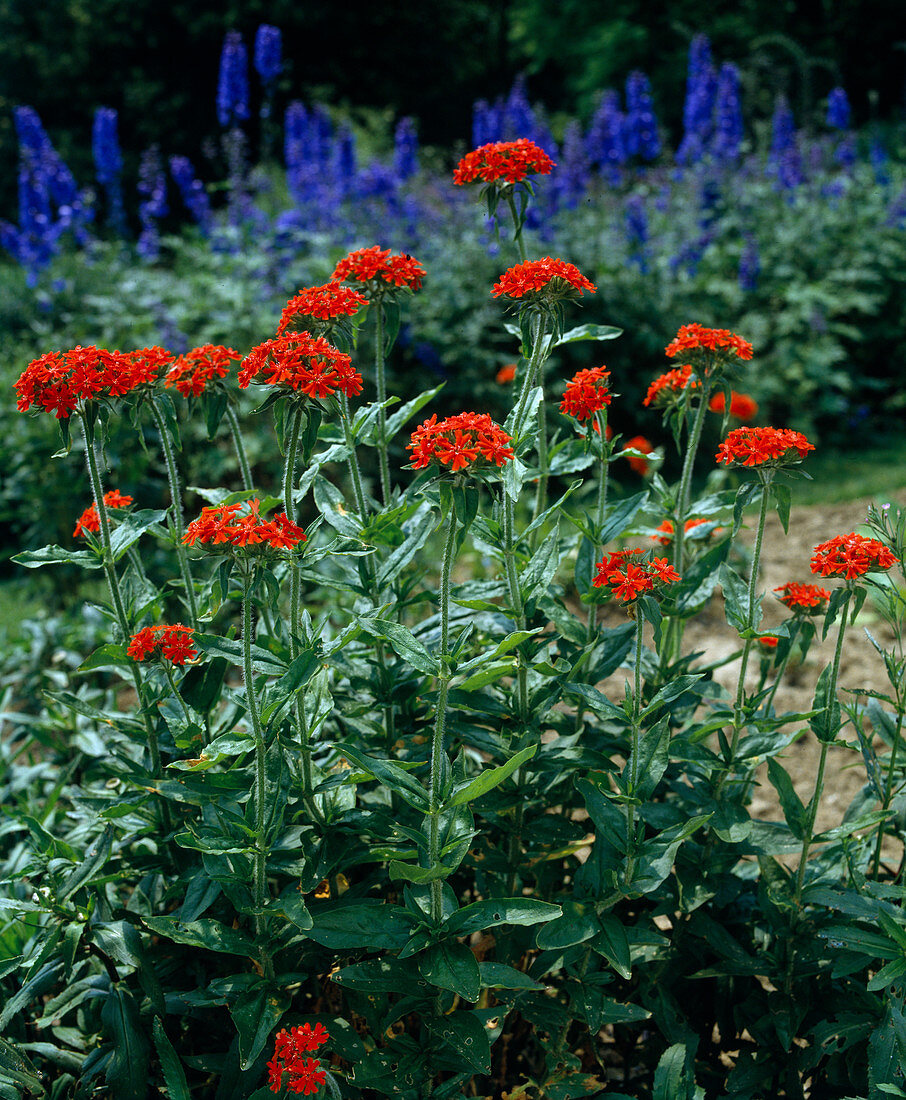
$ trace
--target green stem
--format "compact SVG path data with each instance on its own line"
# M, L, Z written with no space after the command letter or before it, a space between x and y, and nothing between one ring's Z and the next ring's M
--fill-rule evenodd
M902 706L898 699L897 712L897 718L890 757L886 777L882 802L882 811L886 814L893 795L893 782L904 716ZM879 823L873 860L873 866L872 877L877 880L879 874L882 842L884 833L884 825L883 821Z
M808 806L802 848L795 889L795 900L797 908L801 906L801 897L806 871L808 854L812 839L818 807L823 789L824 772L829 742L822 741L817 775L813 795ZM836 701L836 692L849 604L849 595L841 607L841 620L834 657L830 683L828 687L828 708L833 707Z
M513 197L512 190L507 195L507 200L513 221L514 227L514 243L516 244L520 258L520 262L527 263L527 252L523 235L523 227L520 223L515 201Z
M431 747L429 807L429 865L432 870L440 864L440 842L439 838L442 791L443 762L445 749L444 741L447 703L450 677L449 660L449 608L451 573L456 550L455 538L457 519L455 512L451 515L443 556L440 591L441 633L439 655L440 670L434 732ZM442 879L434 879L430 886L432 919L439 924L442 918Z
M239 467L244 490L251 492L254 486L251 472L244 447L240 425L235 411L231 404L227 404L225 414L230 428Z
M764 471L762 478L762 495L755 544L753 550L748 591L748 630L754 630L755 602L760 559L769 495L768 489L773 471ZM716 794L720 792L726 777L734 762L743 723L743 707L745 699L745 679L749 657L755 641L754 637L747 637L744 643L736 697L734 705L734 721L729 756L717 787Z
M548 448L546 425L546 405L543 395L544 378L542 369L541 375L542 399L539 407L538 432L539 476L533 517L533 521L543 514L547 501L547 489L549 477ZM541 536L541 527L535 530L532 540L533 546Z
M348 398L345 394L341 394L341 421L343 426L344 438L349 454L347 461L358 511L363 523L367 517L368 513L365 500L355 444L352 435L350 421L350 412Z
M673 548L673 566L681 575L684 563L684 546L685 522L688 516L691 493L691 484L695 460L700 441L708 407L708 394L702 390L698 407L696 411L684 461L678 493Z
M532 347L523 387L518 400L517 406L516 423L520 425L526 409L529 396L533 388L536 375L546 357L543 352L545 334L542 327L540 314L536 314L532 323Z
M173 676L172 669L168 661L164 658L162 662L166 678L173 695L177 700L181 708L187 724L192 725L192 719L185 701L181 695L176 684Z
M242 606L243 618L243 674L248 714L252 727L255 744L255 784L254 788L255 808L255 843L253 888L255 909L255 932L259 947L261 967L267 977L273 977L273 965L265 946L266 924L264 910L267 898L265 805L266 787L265 757L266 749L254 684L254 676L252 662L252 600L251 593L254 577L253 570L245 574Z
M516 546L515 531L515 504L504 488L502 494L503 546L506 580L516 628L519 632L525 630L526 623L524 609L515 561ZM517 680L518 708L520 720L524 726L527 715L527 671L521 657L517 667Z
M606 407L595 414L595 420L599 429L600 459L600 467L597 491L595 518L595 544L599 543L600 535L604 522L604 516L608 492L609 476L609 457L611 448L606 439L607 421ZM595 604L591 604L588 609L587 624L587 639L589 645L594 641L597 615L597 608Z
M639 779L638 773L639 761L640 736L641 688L642 641L644 620L638 615L637 622L634 669L633 706L631 724L630 790L634 799ZM635 865L635 805L632 801L627 808L627 839L629 848L624 884L628 886L632 879Z
M376 317L375 356L377 397L380 408L378 416L378 440L379 466L382 501L386 506L390 497L390 479L386 433L386 410L383 405L386 400L386 388L384 350L384 316L382 299L378 296L373 302Z
M194 629L198 629L198 615L193 581L186 548L182 540L185 531L183 513L182 498L176 462L164 417L153 399L149 405L158 430L166 463L171 494L173 522L176 539L176 551L183 582L191 624Z

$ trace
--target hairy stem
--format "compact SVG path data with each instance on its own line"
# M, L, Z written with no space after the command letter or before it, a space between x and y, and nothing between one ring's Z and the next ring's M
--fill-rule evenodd
M376 317L375 354L377 397L380 408L378 416L378 439L379 467L382 502L386 505L390 497L390 477L386 433L386 410L383 405L386 400L386 389L384 347L384 316L383 303L381 297L376 297L373 302Z
M253 488L253 480L242 438L242 434L237 415L232 405L227 404L225 416L228 422L235 449L244 490L251 492Z
M641 690L642 638L644 621L639 614L637 621L634 672L633 703L631 725L630 788L634 799L639 780L638 770L639 766L640 734ZM627 887L632 879L635 866L635 803L630 802L627 809L627 839L629 847L625 877Z

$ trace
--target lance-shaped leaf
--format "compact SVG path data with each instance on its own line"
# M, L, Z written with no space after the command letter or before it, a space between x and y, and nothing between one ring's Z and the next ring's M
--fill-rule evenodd
M376 638L388 641L395 652L413 668L428 675L439 675L439 666L437 661L407 627L392 620L369 617L360 617L356 620L363 631Z
M455 788L453 793L447 804L448 808L469 803L496 787L534 755L537 750L537 745L531 745L521 750L504 764L496 767L485 769L476 777Z
M50 564L77 564L86 569L100 569L103 563L97 554L89 550L81 550L75 551L67 550L57 545L48 545L37 550L24 552L14 556L11 560L30 569L34 569Z

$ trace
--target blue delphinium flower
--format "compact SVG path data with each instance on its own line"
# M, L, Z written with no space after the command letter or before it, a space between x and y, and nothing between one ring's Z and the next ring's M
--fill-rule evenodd
M772 138L768 161L768 170L776 177L778 190L793 190L803 182L801 158L797 140L794 117L785 97L781 95L778 98L772 122Z
M418 156L419 142L415 122L411 117L404 117L397 125L394 135L394 170L399 181L403 182L409 179L417 173L419 168Z
M604 91L594 115L586 139L586 147L589 159L611 183L617 184L621 177L621 169L627 159L624 132L624 116L621 110L618 93L610 89Z
M160 238L157 221L168 214L167 191L166 177L164 173L158 146L152 146L142 154L139 170L138 191L143 198L138 207L139 218L142 228L137 244L137 251L144 259L153 260L158 257L160 250Z
M503 130L502 115L502 107L500 100L492 106L485 99L474 102L473 109L472 134L472 145L474 149L483 145L501 140Z
M171 175L176 184L185 205L205 236L209 235L212 222L212 214L209 196L202 182L196 177L190 160L184 156L172 156L169 163Z
M107 195L109 222L118 234L123 234L125 230L125 216L123 203L122 182L123 161L118 136L118 115L115 109L102 106L95 111L92 134L92 147L97 179Z
M715 157L720 160L729 161L735 160L739 155L743 137L743 123L740 92L740 76L738 68L731 63L726 63L721 66L717 79L716 102L716 119L712 150Z
M628 197L625 204L625 217L626 235L630 262L635 264L643 275L648 273L647 244L649 237L649 230L648 219L644 200L641 195L633 194Z
M248 64L246 47L240 33L236 31L228 31L225 37L221 55L217 96L217 114L219 123L222 127L237 126L250 118L249 99Z
M354 132L346 125L342 125L338 131L334 145L334 176L341 191L346 195L354 191L357 171L356 142Z
M646 74L640 71L633 71L626 80L625 146L627 154L631 156L640 156L643 160L650 161L656 159L660 153L660 144L649 79Z
M553 206L575 209L586 195L590 179L590 166L580 122L573 120L568 123L564 132L562 151L557 159L557 170L542 194L549 197Z
M279 28L266 24L261 24L257 29L254 48L254 66L265 88L269 90L279 77L282 67L282 36Z
M890 157L879 137L874 137L871 143L869 151L869 160L874 170L875 180L879 187L885 188L890 185L891 179L888 169Z
M520 138L527 138L541 145L537 138L537 121L535 113L528 100L526 90L526 79L524 74L520 74L515 80L504 107L503 116L503 131L502 140L516 140Z
M686 94L684 106L684 135L676 156L677 161L682 164L689 163L709 151L713 135L717 79L712 60L710 42L705 35L696 35L690 44Z
M844 88L838 86L831 90L828 96L826 123L829 128L842 130L846 130L850 127L851 109L848 97Z
M747 234L741 253L738 272L738 281L740 288L744 291L754 291L757 287L761 269L758 245L754 236Z
M287 184L291 195L297 203L302 203L306 196L306 185L307 179L305 170L307 157L306 142L308 130L308 113L303 103L299 101L292 101L287 107L285 114L284 141L284 157L287 173Z

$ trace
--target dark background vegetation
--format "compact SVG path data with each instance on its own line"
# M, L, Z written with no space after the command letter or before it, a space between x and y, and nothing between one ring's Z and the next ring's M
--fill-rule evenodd
M745 0L720 13L706 0L682 0L653 5L643 0L446 0L442 3L354 3L330 5L310 0L163 0L0 0L0 211L4 217L15 216L15 140L11 108L24 103L37 108L52 139L81 182L92 178L90 135L94 108L104 104L120 111L120 136L132 173L140 151L157 140L167 153L197 154L201 142L217 130L214 102L221 44L226 29L239 29L250 46L257 26L264 21L282 29L286 62L276 104L278 115L293 98L418 117L423 143L446 145L469 139L472 101L502 94L520 72L528 75L530 96L553 110L589 116L598 89L621 85L630 69L642 68L651 75L659 117L675 141L680 127L688 45L694 33L708 33L718 60L732 60L743 70L745 109L757 116L769 116L777 91L788 92L800 123L809 122L831 87L842 82L851 97L856 125L899 116L906 101L906 31L901 0L787 0Z

